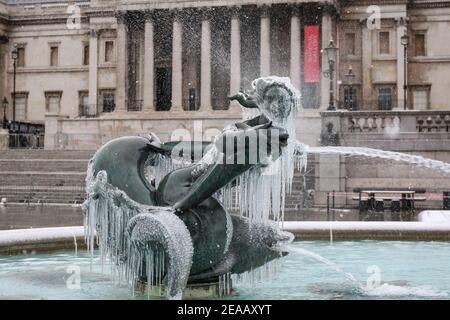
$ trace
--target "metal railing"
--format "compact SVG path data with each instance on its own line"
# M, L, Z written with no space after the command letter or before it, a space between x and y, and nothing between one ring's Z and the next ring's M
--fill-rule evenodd
M45 135L42 133L9 133L9 148L14 149L40 149L44 148L44 139Z

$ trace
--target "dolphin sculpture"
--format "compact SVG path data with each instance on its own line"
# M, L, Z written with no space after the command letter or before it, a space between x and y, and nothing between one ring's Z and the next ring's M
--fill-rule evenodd
M87 182L88 198L84 204L86 234L92 251L94 231L96 231L101 253L107 256L118 266L122 266L131 282L138 280L154 283L158 280L165 285L168 298L181 298L182 291L187 284L215 281L224 274L239 274L259 267L286 254L277 249L279 244L292 241L293 235L283 231L274 223L252 221L247 218L230 215L214 195L226 185L255 166L263 166L268 157L277 157L282 153L289 136L285 129L274 124L265 112L250 119L237 123L217 137L213 143L197 142L180 142L162 143L154 134L148 137L128 136L111 140L99 149L89 163ZM146 179L145 170L147 166L155 166L159 158L173 158L174 155L194 160L194 154L203 154L202 160L169 172L157 185ZM229 99L237 100L246 108L263 108L257 104L258 98L240 92ZM163 270L155 271L148 253L165 252ZM257 137L257 144L252 143L247 137L253 134ZM287 103L285 107L289 112L292 107ZM286 91L286 87L280 84L280 88ZM252 158L254 151L258 156ZM226 141L234 141L231 145ZM264 152L259 151L264 146Z

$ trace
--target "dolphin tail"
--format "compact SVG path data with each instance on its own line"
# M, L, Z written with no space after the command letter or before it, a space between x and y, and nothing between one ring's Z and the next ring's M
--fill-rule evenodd
M161 274L165 273L166 294L168 299L181 299L183 290L186 287L192 263L193 251L193 246L190 234L183 221L174 214L173 210L161 207L153 209L149 212L136 215L129 222L127 228L127 232L130 242L128 265L129 272L128 273L133 280L142 276L146 276L148 284L156 283L158 287L158 282L162 280ZM156 263L153 257L155 249L164 252L162 260ZM167 263L167 268L161 272L160 264L165 266ZM145 272L142 264L145 263Z

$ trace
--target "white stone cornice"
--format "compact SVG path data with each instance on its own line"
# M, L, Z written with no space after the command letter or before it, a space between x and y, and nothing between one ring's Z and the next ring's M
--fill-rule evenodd
M87 72L89 67L85 66L67 66L49 67L45 66L47 67L29 67L17 68L16 71L17 74L43 73L52 73L50 74L61 72ZM11 68L6 71L9 73L13 73L13 69Z
M133 1L128 1L117 6L117 9L122 10L133 10L156 9L188 8L197 7L227 7L231 6L254 5L290 4L300 4L315 3L319 2L326 5L338 6L338 0L322 0L318 1L304 0L228 0L224 1L206 0L175 0L155 1L135 0Z

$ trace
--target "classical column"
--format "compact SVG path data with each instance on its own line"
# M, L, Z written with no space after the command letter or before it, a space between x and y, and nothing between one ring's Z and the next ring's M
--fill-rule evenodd
M270 53L270 21L269 6L262 6L260 9L261 14L260 29L260 76L270 76L270 58L271 60Z
M406 29L406 25L404 19L406 18L401 18L397 20L396 39L397 63L397 99L398 103L397 108L403 109L404 105L404 96L405 74L405 56L404 47L401 42L401 37L405 35Z
M301 27L299 15L299 8L295 7L293 10L291 18L291 23L290 46L290 74L291 82L293 86L300 90L301 82L300 76L301 72L300 67L301 69Z
M182 111L182 22L180 21L179 12L175 12L173 22L172 52L172 96L171 111Z
M144 84L143 88L143 111L150 111L154 110L154 55L153 32L153 22L152 18L148 16L145 22L144 50L144 76L143 80Z
M91 30L90 34L89 47L89 85L88 108L88 116L97 116L98 86L98 35L97 30Z
M200 110L206 110L211 107L211 41L210 18L209 13L205 12L202 17L201 34L201 91Z
M361 104L361 109L371 108L372 100L372 38L373 31L369 29L365 19L362 29L362 79L362 98L363 100Z
M120 112L126 111L126 101L127 91L126 87L127 67L128 60L127 57L127 28L124 16L120 15L117 19L117 50L116 73L116 92L115 105L116 103L115 111Z
M240 21L238 9L234 9L232 13L231 24L231 33L230 56L230 95L236 94L240 89L240 78L241 74L240 65L240 55L241 51L240 38ZM239 103L233 100L230 104L230 108L239 107Z
M329 63L325 53L322 51L321 64L321 100L320 109L327 109L329 105L330 99L329 94L330 96L330 79L324 76L323 71L330 69L329 68ZM333 37L332 32L332 19L331 15L327 12L323 12L321 29L322 37L321 42L321 46L322 50L325 48L329 46L330 41Z

